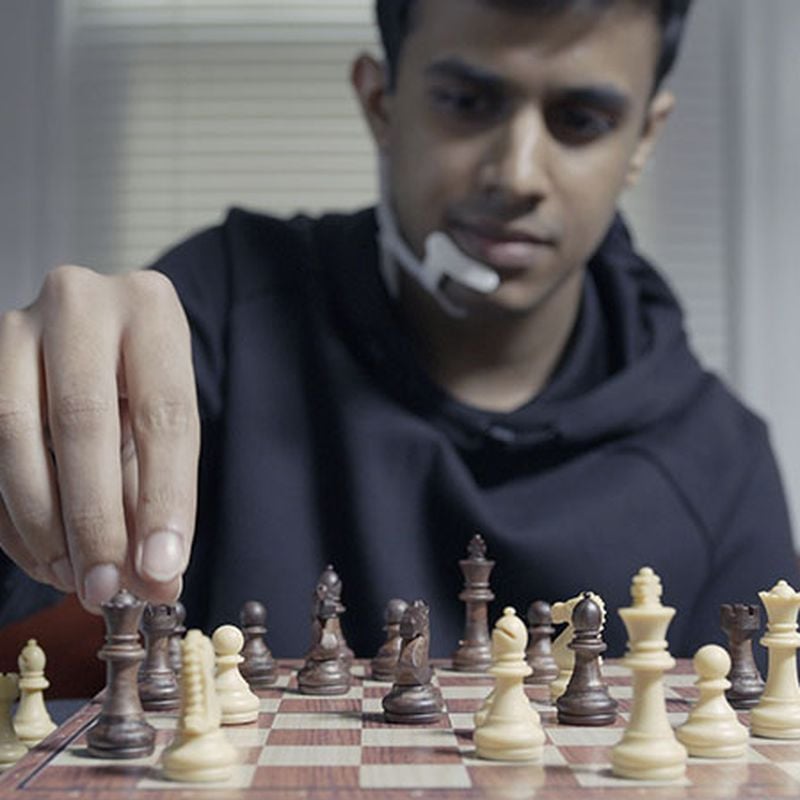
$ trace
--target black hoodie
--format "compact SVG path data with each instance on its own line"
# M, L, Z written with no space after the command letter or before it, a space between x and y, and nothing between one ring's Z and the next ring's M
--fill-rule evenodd
M462 577L457 564L473 534L481 532L496 563L491 582L496 598L490 619L511 604L522 614L533 599L563 600L589 588L604 597L609 611L606 634L610 656L623 653L626 636L615 609L630 604L630 578L646 564L663 578L663 602L679 609L668 634L673 655L689 656L700 644L719 640L719 605L723 602L758 602L756 593L781 579L797 580L784 499L764 424L732 396L718 379L702 370L687 346L679 306L660 276L634 253L625 227L618 218L588 268L579 321L554 377L538 398L511 414L485 413L458 403L437 388L424 373L378 273L374 213L284 221L234 210L223 225L194 237L154 265L173 279L191 321L203 430L198 527L184 595L190 625L207 627L236 619L242 602L260 598L270 609L268 642L277 656L300 656L310 643L311 594L326 563L333 564L344 582L344 631L358 655L371 655L380 643L383 607L391 597L423 598L431 605L432 653L449 655L463 633Z

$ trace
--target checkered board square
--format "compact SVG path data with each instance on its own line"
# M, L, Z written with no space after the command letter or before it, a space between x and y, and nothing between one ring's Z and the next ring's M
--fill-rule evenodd
M459 798L634 798L800 797L800 743L752 738L745 758L729 761L690 759L685 780L668 784L643 784L613 777L610 771L610 749L620 738L631 707L630 674L616 662L604 664L604 675L620 705L621 714L615 725L601 729L559 725L546 687L526 687L533 704L540 714L547 736L542 763L500 763L476 758L472 741L474 713L492 687L490 676L461 673L437 666L436 679L448 712L440 722L426 726L389 725L382 718L381 700L389 686L368 679L363 663L354 666L354 686L345 696L311 697L298 694L294 675L297 663L284 663L278 685L260 693L261 709L258 722L224 729L241 756L233 777L224 783L188 785L164 780L159 766L160 754L173 736L177 715L152 713L148 718L157 730L157 751L146 760L110 761L88 757L84 734L99 710L98 702L90 703L0 779L1 798L108 800L135 797L147 800L231 797L254 798L304 798L321 800L412 797ZM683 722L696 694L688 663L682 663L664 680L669 716L674 726Z

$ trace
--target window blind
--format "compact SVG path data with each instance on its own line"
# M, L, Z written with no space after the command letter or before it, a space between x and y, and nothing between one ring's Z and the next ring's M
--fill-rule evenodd
M75 260L108 270L130 269L150 262L161 249L192 231L217 221L226 207L235 204L282 213L352 208L374 199L374 154L347 80L350 61L359 48L377 51L371 0L67 0L69 10L66 38L71 58L69 86L69 226ZM642 185L624 200L641 249L663 268L685 302L692 339L705 362L722 373L732 374L729 327L733 275L727 246L728 141L726 21L733 8L723 0L696 2L678 72L672 82L679 97L678 108Z

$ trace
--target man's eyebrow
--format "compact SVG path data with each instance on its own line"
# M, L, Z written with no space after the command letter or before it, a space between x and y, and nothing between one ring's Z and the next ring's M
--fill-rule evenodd
M499 90L507 83L503 78L493 72L468 63L457 57L448 57L433 62L425 68L425 73L428 77L439 78L447 78L479 84L488 89Z

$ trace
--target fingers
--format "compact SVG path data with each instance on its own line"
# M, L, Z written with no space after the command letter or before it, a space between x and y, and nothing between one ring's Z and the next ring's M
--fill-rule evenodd
M96 608L118 590L127 552L127 539L122 500L116 375L118 360L118 333L113 316L108 313L108 296L103 294L103 279L83 270L63 269L51 274L45 287L45 307L47 321L42 337L43 360L46 377L46 409L56 463L63 527L78 590L85 605Z
M0 374L3 378L0 394L0 494L3 498L5 523L4 548L28 573L69 592L74 586L60 514L53 462L44 439L41 406L41 383L38 328L26 312L11 311L0 318Z
M134 572L143 583L153 585L147 592L172 593L178 585L176 581L186 568L194 525L199 447L199 425L189 329L177 297L168 281L157 273L140 273L138 291L146 300L142 305L150 310L147 337L140 334L141 325L130 324L123 334L124 378L128 393L127 404L137 463L134 539L132 548ZM127 492L135 484L132 476L126 480Z

